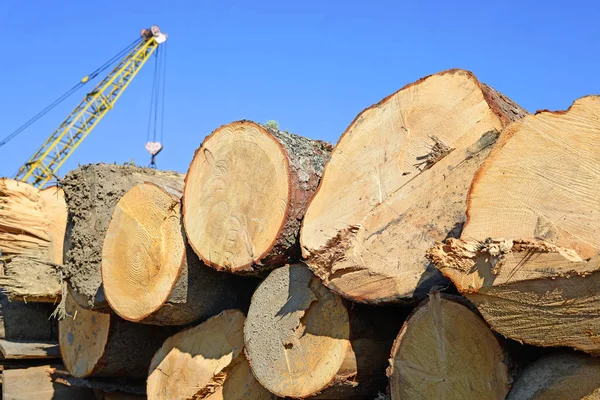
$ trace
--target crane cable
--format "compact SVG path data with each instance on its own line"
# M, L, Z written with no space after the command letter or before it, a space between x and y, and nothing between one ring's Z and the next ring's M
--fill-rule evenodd
M125 54L130 52L143 38L138 38L133 42L91 73L83 78L75 85L55 100L49 105L32 117L22 125L3 139L0 143L0 147L2 147L21 133L34 123L68 98L78 90L96 77L101 73L107 69L118 60L124 57Z
M160 46L155 53L155 65L150 103L150 110L148 119L147 138L145 147L151 156L150 168L156 168L155 156L163 149L164 127L164 108L165 100L167 47L165 42L163 53Z

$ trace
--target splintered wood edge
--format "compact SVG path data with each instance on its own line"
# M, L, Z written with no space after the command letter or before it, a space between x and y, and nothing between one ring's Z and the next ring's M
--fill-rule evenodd
M172 205L164 210L164 216L169 216L173 210L171 206L180 207L181 193L175 188L162 186L149 182L143 182L132 187L116 204L104 240L101 268L101 273L106 301L109 305L121 318L134 322L142 321L165 305L181 274L185 255L185 239L182 232L180 246L181 256L171 264L177 268L172 269L171 274L157 274L151 278L151 285L147 281L138 288L146 291L150 288L156 288L161 283L167 285L168 290L151 291L150 301L142 304L138 295L130 290L131 285L122 286L123 279L119 279L112 275L124 272L130 275L132 262L127 258L122 258L123 263L119 263L116 256L122 254L127 255L127 249L122 252L115 252L114 249L123 249L118 245L108 246L111 242L116 241L123 233L119 222L126 223L128 219L133 220L122 208L132 196L137 196L140 191L148 198L152 197L148 191L155 191L153 198L158 195L163 196L171 201ZM146 226L135 220L136 232ZM152 247L155 253L159 253L165 243L161 240L160 249ZM183 231L183 226L177 225L174 237L178 236L179 230ZM127 235L135 241L139 239L136 235ZM134 313L131 309L139 309L142 305L143 310ZM164 272L166 265L162 264L159 269ZM159 254L162 263L165 254ZM160 276L162 281L152 279ZM174 212L179 215L179 221L181 221L181 213ZM104 252L111 251L110 256ZM131 284L130 279L125 280ZM157 294L163 294L159 298ZM167 236L163 234L163 239ZM164 227L162 223L160 228Z
M223 125L216 129L204 139L200 147L196 150L185 175L183 196L181 200L184 227L187 235L188 230L187 226L186 209L186 195L189 183L189 172L207 143L222 130L229 127L246 124L257 128L259 132L266 134L279 148L283 156L286 173L289 180L290 172L290 166L287 152L281 143L266 129L259 124L249 120L240 120L231 123ZM288 183L287 195L288 199L286 209L278 230L272 241L263 253L256 257L249 262L235 268L228 268L214 263L209 260L201 253L192 239L188 235L188 243L195 253L205 265L209 266L219 271L229 271L233 272L242 271L252 271L252 266L259 262L271 252L282 232L289 217L291 205L289 201L292 197L292 185Z

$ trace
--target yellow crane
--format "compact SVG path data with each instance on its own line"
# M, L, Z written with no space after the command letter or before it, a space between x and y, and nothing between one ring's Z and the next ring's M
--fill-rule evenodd
M136 75L160 45L166 41L167 35L161 32L158 26L154 25L149 29L142 29L140 36L137 40L104 65L89 75L85 77L74 87L0 143L0 147L38 119L49 110L57 105L76 90L116 61L115 58L125 55L112 71L90 92L83 99L26 163L22 165L14 179L24 181L40 188L47 184L49 180L56 176L58 170L106 114L112 108ZM163 148L159 142L147 142L146 147L152 156L152 164L154 164L154 156Z

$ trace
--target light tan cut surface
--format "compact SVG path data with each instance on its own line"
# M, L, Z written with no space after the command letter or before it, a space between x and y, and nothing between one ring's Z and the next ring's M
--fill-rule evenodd
M500 240L488 240L484 242L466 242L462 240L451 239L430 250L430 257L434 263L478 309L491 327L505 337L537 346L567 346L595 354L600 354L600 322L598 315L600 308L600 257L595 257L588 262L581 260L574 250L561 248L544 242Z
M40 191L35 187L27 183L5 178L0 178L0 249L4 255L21 255L61 264L63 260L63 242L66 228L67 210L62 189L51 187Z
M3 370L2 375L2 396L3 400L90 400L95 398L93 389L71 387L53 382L48 371L53 366L47 365L20 369Z
M185 252L184 236L182 230L179 198L154 184L146 183L136 185L121 198L114 209L111 221L107 230L102 251L102 277L105 295L112 309L123 318L132 321L140 321L161 307L168 298L175 283L179 277Z
M431 76L410 85L361 113L340 139L325 170L320 186L307 211L301 231L302 251L308 265L328 286L346 297L359 301L378 302L413 297L416 291L424 293L433 285L439 283L440 276L424 257L425 251L437 241L451 235L458 235L465 218L466 198L472 178L509 118L518 118L524 111L503 99L498 101L506 110L487 100L492 90L481 85L473 75L465 71L453 70Z
M600 253L600 161L598 146L600 139L600 96L588 96L575 101L567 112L544 112L527 117L511 126L478 172L469 195L468 220L461 237L466 240L483 240L489 237L510 239L541 240L574 250L583 258L588 258Z
M463 305L440 296L439 292L434 292L429 299L424 301L413 313L405 323L392 348L389 371L391 396L392 400L431 399L461 400L504 399L509 389L509 378L502 351L498 342L486 324L474 313Z
M97 365L104 352L107 343L111 316L107 314L86 310L81 307L73 300L71 296L66 296L65 303L66 316L59 321L59 343L64 364L72 376L79 377L84 377L89 376Z
M260 383L270 391L281 397L289 397L304 398L315 394L331 385L342 368L344 359L351 352L349 318L347 310L340 298L326 289L304 264L297 264L276 269L260 285L253 296L244 330L244 335L248 357L254 374Z
M514 383L506 400L596 400L600 399L598 395L600 391L600 359L591 357L580 353L560 353L543 357L527 367Z
M44 343L29 341L19 341L19 342L0 339L0 350L3 359L47 359L60 358L60 350L57 342L48 342Z
M168 338L152 359L147 385L148 399L163 400L205 399L218 400L251 399L262 400L272 399L276 397L260 386L253 375L243 353L243 329L245 318L242 312L235 310L227 310L195 327L182 331Z
M287 155L277 140L263 128L256 124L247 121L230 124L217 130L205 140L202 146L196 153L187 173L183 204L184 222L189 241L197 254L210 265L216 268L220 266L233 270L245 268L265 256L272 246L286 219L289 199L290 181Z

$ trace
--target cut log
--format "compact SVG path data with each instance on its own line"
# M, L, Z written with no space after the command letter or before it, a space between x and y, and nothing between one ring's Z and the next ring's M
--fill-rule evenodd
M120 376L138 378L147 376L148 369L152 356L161 345L165 338L174 331L160 327L133 323L121 319L115 315L87 310L79 306L69 294L65 300L66 316L59 321L59 341L63 362L70 374L78 378L93 377L116 377Z
M218 272L202 264L188 244L183 229L181 218L181 192L175 188L183 186L183 178L175 178L173 188L162 187L151 183L138 184L128 191L115 206L111 221L105 236L102 254L102 279L106 298L112 309L124 319L136 322L161 325L184 325L213 316L225 309L239 307L247 309L252 292L256 285L253 280Z
M598 196L600 189L600 159L598 155L597 144L600 137L600 96L588 96L575 101L566 112L541 112L525 118L509 127L488 158L477 173L468 197L467 221L461 239L483 241L488 238L523 240L542 240L560 247L572 249L584 260L600 254L600 203Z
M57 303L61 298L61 285L60 274L61 266L54 263L24 256L15 256L7 258L4 262L4 275L0 275L0 286L4 294L12 301L38 302Z
M523 372L513 385L506 400L599 400L598 395L600 391L600 359L574 352L572 353L559 353L543 357L532 364Z
M54 368L50 369L50 374L53 381L69 387L86 388L91 389L96 393L96 397L100 400L104 399L108 400L106 395L109 394L109 398L119 399L118 395L123 395L126 399L126 395L130 395L134 398L141 396L146 399L145 392L145 380L133 379L135 380L120 378L116 379L112 378L79 378L71 376L61 365L59 368Z
M167 339L163 345L153 357L147 382L147 399L178 400L214 398L215 399L275 399L276 397L260 385L253 376L244 354L244 344L243 329L245 318L242 312L235 310L227 310L192 328L182 331Z
M600 322L597 317L600 307L600 257L595 257L589 261L582 260L573 249L561 248L545 242L501 240L489 240L482 242L469 242L450 238L445 244L440 244L429 250L429 257L435 264L478 309L492 328L504 336L525 343L543 347L568 346L594 354L600 354Z
M204 140L203 144L196 152L187 173L183 202L184 223L190 244L204 262L215 269L242 274L265 274L271 269L300 259L299 238L299 229L306 207L318 184L323 168L329 157L331 146L326 143L264 127L249 121L239 121L219 128Z
M509 376L503 352L494 335L485 323L472 311L464 305L445 297L435 291L417 307L405 323L396 340L392 349L389 370L391 399L452 399L469 400L492 399L503 400L509 389Z
M26 303L18 301L10 301L4 294L0 294L0 339L4 339L14 341L57 341L58 337L57 321L52 316L55 306L49 303Z
M90 389L70 387L55 383L51 379L49 371L53 366L48 365L21 369L5 370L2 374L2 400L87 400L94 399L94 392Z
M98 311L110 311L105 298L101 280L101 258L103 241L115 206L122 196L137 183L150 182L169 186L179 174L127 165L94 164L83 166L69 172L62 181L69 214L65 242L65 255L64 275L69 284L71 294L81 307Z
M16 255L21 255L45 261L61 264L63 260L63 246L67 217L66 206L62 189L51 187L41 190L27 183L6 178L0 178L0 257Z
M47 342L43 343L28 341L8 341L0 338L0 351L4 360L11 359L9 360L26 359L49 359L60 358L60 352L58 342Z
M409 85L359 114L337 143L317 191L306 212L301 231L302 254L307 264L331 289L354 301L373 303L393 301L424 295L433 287L446 282L425 258L426 249L447 237L459 237L465 218L466 196L474 175L496 141L503 127L525 115L525 111L495 90L479 82L469 71L451 70L427 77Z
M385 369L392 342L402 322L397 316L370 309L366 311L349 310L343 300L323 286L304 264L296 264L276 269L260 284L253 296L244 330L245 346L252 370L258 381L271 392L281 397L304 398L320 394L317 398L330 399L375 398L378 392L386 387Z

